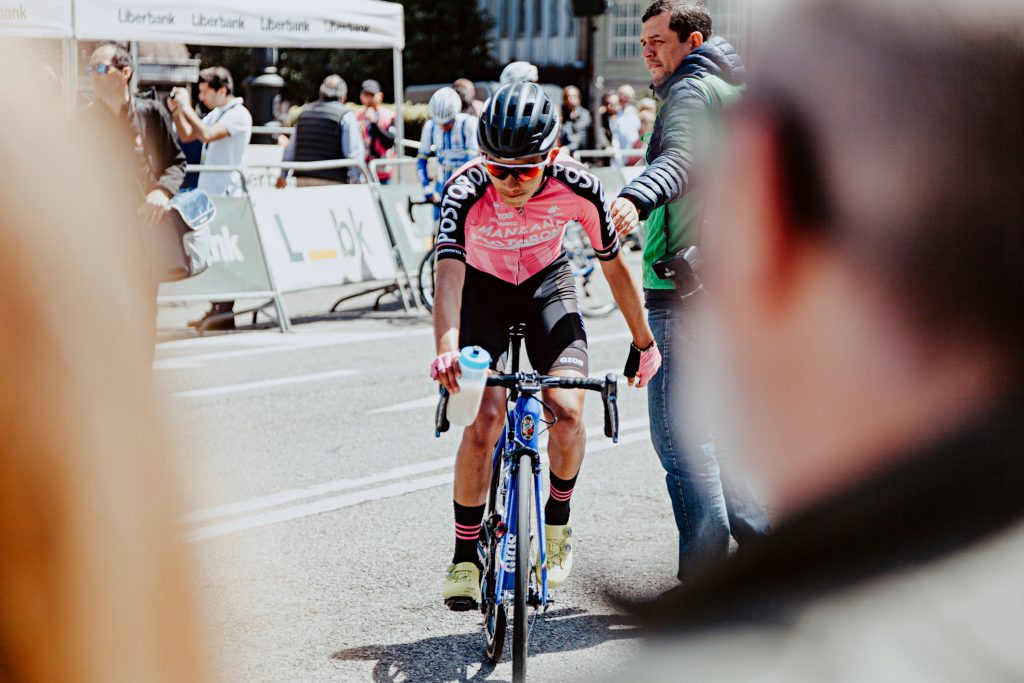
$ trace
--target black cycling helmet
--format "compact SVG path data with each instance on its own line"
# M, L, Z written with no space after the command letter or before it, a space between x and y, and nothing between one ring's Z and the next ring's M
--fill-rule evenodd
M539 85L529 82L517 82L500 87L485 104L480 116L478 131L478 140L481 151L493 157L508 159L514 159L545 154L555 147L558 138L559 120L557 108Z

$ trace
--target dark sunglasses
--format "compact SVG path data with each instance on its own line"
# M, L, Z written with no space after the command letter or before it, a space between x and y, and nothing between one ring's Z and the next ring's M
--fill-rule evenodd
M120 69L112 64L98 64L96 65L89 65L87 68L87 73L91 75L95 73L102 76L111 71L116 71Z
M508 165L486 160L484 163L487 172L497 180L503 180L511 175L517 180L529 181L538 178L544 171L548 164L547 161L535 164Z

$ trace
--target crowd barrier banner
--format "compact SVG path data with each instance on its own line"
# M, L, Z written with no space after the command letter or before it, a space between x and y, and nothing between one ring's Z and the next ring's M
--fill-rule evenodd
M432 248L434 230L433 206L425 205L412 206L413 214L409 214L409 200L418 201L423 199L420 186L408 185L383 185L378 188L378 192L385 219L393 235L403 264L413 280L417 276L415 272L424 255Z
M211 263L207 270L197 276L174 282L161 283L159 290L159 300L166 301L210 300L214 298L232 299L254 297L270 297L278 300L261 246L254 216L248 199L243 197L211 197L217 212L210 227L211 235Z
M250 189L261 188L274 188L277 180L280 176L281 170L271 166L281 163L283 159L284 148L279 145L269 145L251 144L246 147L241 164L245 169L245 175L246 187Z
M361 282L395 279L397 275L389 238L370 188L366 185L327 185L329 186L279 189L253 188L250 194L266 257L280 291L289 292Z

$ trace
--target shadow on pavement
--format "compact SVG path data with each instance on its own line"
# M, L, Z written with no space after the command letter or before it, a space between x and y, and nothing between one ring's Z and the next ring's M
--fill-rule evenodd
M494 670L496 666L488 661L484 649L483 635L481 630L475 632L427 638L408 643L388 645L368 645L346 649L333 654L331 658L337 661L376 661L372 676L373 683L393 683L398 680L428 683L446 683L450 681L485 681ZM619 615L589 614L574 609L552 610L534 622L530 638L530 655L585 650L611 640L636 637L636 633L627 626L627 618ZM509 662L511 642L510 628L503 662Z

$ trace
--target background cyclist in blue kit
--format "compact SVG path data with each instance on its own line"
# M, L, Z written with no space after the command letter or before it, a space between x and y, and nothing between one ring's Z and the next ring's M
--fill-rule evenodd
M423 188L424 197L439 205L443 188L454 172L479 154L477 138L478 118L462 112L463 100L451 86L440 89L433 94L428 105L430 118L424 126L419 147L417 169L420 182ZM433 149L438 165L436 177L432 180L429 176L427 162ZM435 219L439 217L439 209L435 207Z

